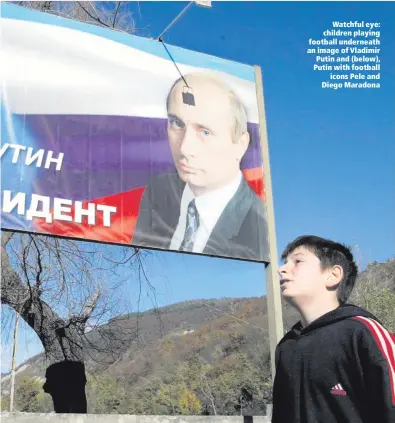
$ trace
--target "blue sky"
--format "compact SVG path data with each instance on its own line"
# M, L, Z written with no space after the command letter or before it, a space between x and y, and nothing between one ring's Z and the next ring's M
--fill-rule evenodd
M370 261L383 261L395 255L395 165L395 26L393 22L395 7L393 2L296 2L213 2L212 9L200 8L194 5L164 37L166 43L251 65L257 64L262 67L270 153L277 239L279 252L294 238L302 234L314 234L347 243L356 248L356 257L365 264ZM261 264L168 253L157 253L150 261L150 271L158 292L159 305L197 298L261 296L265 294L264 268ZM323 31L330 28L333 20L380 22L381 39L381 89L327 90L320 87L320 75L313 71L313 58L305 53L309 38L320 38ZM135 12L136 28L144 28L136 33L145 37L156 37L187 3L183 2L140 2L126 6ZM22 336L18 362L37 352L39 346L33 334L26 333Z

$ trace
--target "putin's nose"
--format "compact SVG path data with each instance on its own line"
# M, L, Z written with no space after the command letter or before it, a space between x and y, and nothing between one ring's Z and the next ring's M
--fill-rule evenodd
M197 134L194 128L188 125L187 125L181 142L180 149L181 154L186 157L195 155L197 150L199 141L197 135Z

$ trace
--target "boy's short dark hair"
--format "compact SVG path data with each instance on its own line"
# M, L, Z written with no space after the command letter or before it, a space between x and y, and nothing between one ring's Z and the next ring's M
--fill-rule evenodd
M296 249L300 247L304 247L319 258L323 270L333 266L338 265L342 267L344 274L343 280L341 281L337 290L337 294L340 304L346 303L354 287L358 273L358 269L353 257L351 250L348 246L330 240L315 236L309 235L305 235L297 238L287 245L281 256L283 262Z

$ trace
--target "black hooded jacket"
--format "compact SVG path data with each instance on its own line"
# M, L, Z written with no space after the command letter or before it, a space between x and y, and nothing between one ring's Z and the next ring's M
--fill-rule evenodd
M299 322L284 337L276 348L276 373L273 391L273 412L272 423L395 423L395 339L372 314L356 306L346 305L324 315L305 327Z

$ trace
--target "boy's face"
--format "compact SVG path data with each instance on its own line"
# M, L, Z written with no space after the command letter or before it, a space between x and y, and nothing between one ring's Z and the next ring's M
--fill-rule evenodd
M286 263L279 268L279 272L281 276L281 288L283 297L288 300L305 303L320 297L327 292L328 282L331 278L331 274L330 270L322 270L320 260L314 254L304 247L299 247L288 255Z

